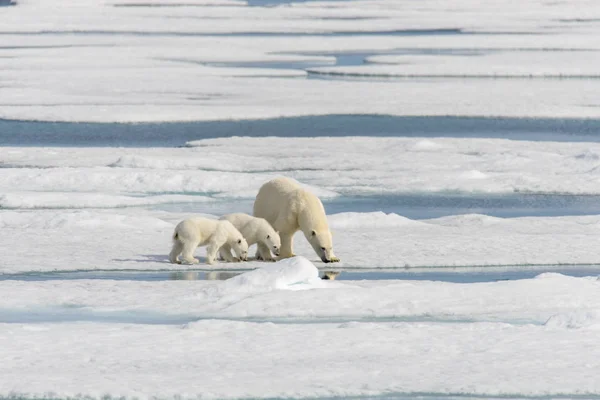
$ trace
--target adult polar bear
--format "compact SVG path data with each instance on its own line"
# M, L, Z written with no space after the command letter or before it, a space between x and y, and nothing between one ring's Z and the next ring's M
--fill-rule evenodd
M266 219L280 235L281 241L281 247L280 254L281 258L293 257L293 236L296 231L302 230L306 238L322 261L326 263L341 261L333 253L332 239L323 205L317 196L301 187L295 180L283 176L264 183L258 192L254 205L254 216Z

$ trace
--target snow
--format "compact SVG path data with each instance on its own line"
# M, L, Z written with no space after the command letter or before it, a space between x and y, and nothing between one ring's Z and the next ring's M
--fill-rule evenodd
M598 118L599 6L598 1L420 1L373 0L282 2L270 4L256 0L70 0L66 1L18 0L14 6L0 8L0 119L108 123L69 126L79 143L101 131L111 133L115 122L215 121L340 114L411 116L452 116L549 118L554 129L566 118L584 118L586 132L561 130L560 142L523 140L528 135L501 130L514 140L478 138L477 126L455 128L459 138L421 137L323 137L317 125L311 138L288 137L299 131L270 133L281 137L248 138L255 133L241 122L235 137L175 143L175 147L41 147L33 140L0 151L0 398L96 399L393 398L513 398L598 397L600 302L598 241L600 218L592 204L600 193L600 144L568 140L595 139L592 124ZM323 264L300 232L294 239L296 257L273 263L257 262L205 264L205 247L197 250L201 265L187 266L167 263L173 228L190 214L214 218L229 212L250 212L256 192L265 181L281 175L293 177L324 200L339 264ZM540 217L524 204L523 217L503 218L457 204L434 219L381 211L389 201L393 204L442 196L493 201L525 195L571 200L586 197L586 207L568 213L551 209ZM541 272L535 278L465 284L423 280L320 280L320 272L442 270L468 276L494 267ZM154 271L174 280L151 281L96 279L104 272L120 277ZM145 133L119 137L120 143L144 146ZM209 124L188 124L200 139L212 136ZM585 264L588 277L572 277L549 271L576 269ZM25 125L23 135L46 135L44 123ZM363 134L388 136L374 128ZM204 272L208 280L193 279Z
M412 220L393 214L385 215L375 212L358 216L354 213L333 214L328 217L332 231L335 251L343 262L327 267L372 269L407 267L578 264L596 264L600 262L596 249L600 224L600 216L497 218L481 215L463 215L425 220ZM31 271L116 270L154 270L194 268L167 263L172 233L177 222L191 214L184 213L123 208L116 210L89 209L79 210L5 210L0 213L0 250L3 255L0 273L21 273ZM295 251L322 268L326 267L318 258L302 234L298 233L295 238ZM264 263L252 261L245 263L219 263L218 268L233 269L258 267ZM196 253L204 263L205 249L199 248ZM197 214L215 218L220 216L198 212Z
M294 177L329 204L340 201L424 193L462 193L508 195L515 193L577 195L600 194L597 170L600 145L593 143L528 142L498 139L400 138L343 137L339 138L232 138L191 141L183 148L38 148L12 147L0 152L0 227L1 273L65 270L157 270L174 267L166 262L173 228L177 222L195 213L216 218L227 212L251 212L252 202L260 186L269 179L282 175ZM596 250L600 222L597 215L579 216L501 218L478 214L455 215L436 219L418 220L376 210L328 214L336 252L343 259L339 267L364 269L441 266L591 264L600 263ZM323 266L300 233L295 240L296 252ZM255 268L262 263L248 262L242 268ZM221 264L226 269L240 268L240 264ZM197 252L203 258L203 248Z
M249 272L228 279L223 285L226 290L231 290L256 291L262 288L275 289L301 289L318 287L322 285L317 268L309 261L305 257L298 256L288 259L279 261L272 265L261 267Z
M451 193L455 192L497 194L529 193L534 194L600 194L598 160L600 145L596 143L532 142L498 139L400 138L349 137L329 138L260 138L235 137L188 142L187 147L169 148L43 148L35 149L12 147L0 153L0 194L11 196L10 207L19 207L19 202L13 198L27 198L23 192L47 192L34 200L38 206L56 207L61 204L61 197L53 192L99 193L123 196L139 195L159 196L155 199L131 199L106 202L115 206L133 204L193 201L188 197L166 197L162 195L204 195L223 198L253 199L261 185L268 180L280 175L290 176L305 184L318 196L327 199L343 196L374 195L393 195L417 193ZM73 205L75 198L63 200L65 208Z
M511 78L599 78L600 76L596 67L600 61L598 53L590 51L558 52L537 51L531 52L520 51L516 54L512 52L492 52L488 54L438 56L424 55L391 55L367 57L365 61L370 65L310 68L308 73L336 75L371 76L380 77L434 77Z
M557 274L545 274L533 280L464 285L435 282L364 283L360 286L323 282L321 289L296 291L276 290L275 281L258 289L251 278L219 282L178 281L146 283L124 282L64 281L32 283L0 281L3 295L0 319L14 321L0 324L1 337L11 346L1 346L0 386L4 393L26 397L59 397L82 395L98 398L104 395L149 398L197 397L214 398L398 395L419 392L438 396L468 394L476 396L572 396L598 393L596 374L598 368L597 329L593 324L581 324L576 327L553 323L555 313L565 315L587 309L587 321L594 320L600 300L597 279L565 277ZM123 316L143 316L151 311L163 324L119 322ZM293 274L314 276L308 262L286 264ZM275 317L301 318L306 323L287 323ZM186 313L187 321L174 319L168 313ZM284 267L262 273L265 278L283 271ZM265 322L251 322L255 317L266 318ZM38 315L37 323L25 322ZM23 321L13 317L16 311Z
M464 284L433 281L338 281L316 280L316 267L309 261L298 256L299 260L285 260L237 275L227 280L188 281L184 280L148 282L99 280L61 280L37 282L33 281L3 280L0 285L5 296L2 301L0 321L6 322L10 317L8 311L18 311L22 322L49 309L48 318L55 321L68 320L75 315L90 321L100 321L121 315L154 314L157 320L167 323L177 317L181 321L194 321L198 319L217 319L286 322L324 322L353 320L367 322L406 321L415 320L446 322L490 322L520 325L527 324L563 327L567 326L550 321L575 320L580 312L579 320L595 321L595 311L600 308L599 281L597 277L570 277L555 273L543 273L532 279Z
M598 366L597 330L555 330L531 325L517 326L503 324L351 323L288 325L223 321L200 321L184 327L118 324L70 323L30 325L2 324L3 337L12 345L0 348L3 359L0 381L7 392L30 397L46 397L73 396L84 393L98 399L108 392L112 395L148 399L154 396L165 398L268 398L397 395L419 392L438 396L468 393L481 397L496 396L516 397L520 394L536 396L583 396L598 393L596 374ZM489 374L488 367L492 361L495 374Z
M259 7L239 1L131 2L103 1L64 1L59 4L36 0L25 0L12 7L1 7L0 88L0 118L51 121L132 122L260 119L293 116L340 114L439 115L535 117L597 117L598 79L580 80L597 76L598 28L594 21L600 10L594 1L547 3L541 0L513 3L464 1L451 5L430 1L414 6L402 1L366 1L306 2ZM362 61L394 64L339 66L337 55L358 54ZM341 80L308 79L315 72L342 74ZM526 79L497 81L498 77L533 77L575 78L566 80ZM381 80L381 76L412 76L424 78L414 80ZM461 77L480 77L475 82ZM437 80L423 79L433 76L443 77ZM353 79L349 74L369 79Z
M67 208L71 209L84 208L114 208L138 206L145 206L178 203L199 203L210 201L208 197L200 196L168 195L161 195L149 197L139 197L93 193L55 192L40 193L38 192L14 192L0 195L0 208L5 209L30 209Z

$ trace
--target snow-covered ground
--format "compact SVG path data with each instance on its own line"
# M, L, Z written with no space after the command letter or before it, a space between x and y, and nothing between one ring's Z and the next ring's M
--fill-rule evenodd
M445 115L540 117L597 117L599 104L598 45L600 5L592 0L547 3L542 0L481 2L468 0L449 3L436 0L414 2L365 0L320 2L311 1L254 8L254 2L198 0L166 2L18 0L15 6L0 8L0 114L1 118L52 121L138 122L143 121L188 121L338 114ZM418 78L409 80L355 80L347 75L373 77L397 76ZM343 76L337 80L307 79L308 71ZM542 81L529 79L456 79L466 77L490 78L503 77L527 78L532 76L562 78ZM341 56L359 53L354 66L346 66Z
M221 282L178 281L149 284L89 281L32 283L0 282L4 300L0 315L2 340L10 345L1 346L0 385L4 393L31 398L92 396L98 399L104 395L149 398L338 397L380 395L402 398L418 395L445 396L581 396L597 394L598 351L596 345L599 323L599 281L595 278L572 278L548 273L531 280L462 285L433 282L396 282L343 284L318 280L316 268L306 259L295 258Z
M137 124L138 137L123 135L124 147L72 147L63 139L61 147L43 147L35 139L61 135L61 125L2 122L0 149L0 398L92 399L393 398L596 398L600 397L598 334L600 327L600 216L590 203L600 197L600 146L595 131L600 111L600 5L597 1L353 0L324 1L152 0L0 0L0 117L8 120L101 122L69 125L69 137L103 146L118 122L231 121L239 136L186 142L176 135L159 147L147 147ZM225 212L249 211L256 192L265 181L280 175L294 177L325 201L339 265L322 264L300 233L295 239L296 258L273 263L250 262L192 266L167 263L174 224L193 213L216 218ZM418 137L408 128L343 137L343 127L325 138L321 117L335 114L419 116L414 125L432 116L480 117L491 123L452 125L452 137ZM421 270L436 267L466 275L494 266L514 271L535 267L535 278L474 283L421 280L349 281L319 279L323 271ZM436 211L436 197L477 198L481 208L462 213L462 205L418 217L381 211L387 202L400 204L407 199ZM248 138L244 120L307 115L302 129L276 132L276 137ZM531 196L586 200L570 213L558 208L535 214L526 202ZM96 279L104 270L114 274L172 272L190 280L149 281ZM517 204L519 218L499 218L485 200ZM207 123L182 127L192 139L218 136ZM544 118L533 134L514 117ZM210 277L234 276L227 280L193 280L198 266ZM577 266L586 265L590 276L567 276ZM4 142L11 135L25 135L28 140ZM505 128L490 136L495 120Z
M278 175L290 176L309 186L316 194L324 198L359 195L394 195L410 193L468 193L507 194L514 193L600 195L600 143L565 143L516 141L496 139L394 138L354 137L328 138L233 138L190 141L187 147L171 148L28 148L10 147L0 152L0 194L0 206L13 209L94 207L94 200L99 194L120 196L109 202L104 198L96 198L96 207L112 207L170 202L205 201L212 199L253 199L261 184ZM66 198L63 192L76 194Z

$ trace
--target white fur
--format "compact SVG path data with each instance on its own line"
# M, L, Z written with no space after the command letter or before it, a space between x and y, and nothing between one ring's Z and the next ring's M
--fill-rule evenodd
M334 255L331 234L322 202L316 195L304 189L293 179L282 177L267 182L259 189L254 205L254 216L266 219L281 236L281 249L280 256L284 258L294 256L293 249L293 236L296 231L301 230L317 254L323 262L336 262L340 260Z
M244 213L235 213L222 216L220 219L229 221L237 228L246 240L249 246L257 244L256 258L260 260L271 261L276 261L272 255L271 252L278 257L281 246L280 236L273 228L269 222L262 218L258 218ZM224 252L230 253L230 250L226 244L220 250L221 257L225 258Z
M247 259L247 254L248 246L246 241L238 230L228 221L223 221L199 217L194 217L181 221L176 227L173 236L173 246L169 256L170 263L181 263L194 264L200 261L193 256L196 248L200 246L207 246L207 263L212 265L215 261L217 252L222 246L227 245L234 250L238 258L236 259L231 256L225 258L226 261L233 262ZM181 255L180 259L177 258Z

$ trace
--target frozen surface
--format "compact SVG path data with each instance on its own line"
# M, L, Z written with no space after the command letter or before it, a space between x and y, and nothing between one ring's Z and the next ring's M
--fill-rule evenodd
M592 204L600 193L600 148L598 142L600 4L596 1L407 1L133 0L20 0L0 11L0 118L26 122L0 121L0 353L0 397L31 398L218 399L336 397L598 398L600 303L598 276L600 217ZM149 281L86 279L86 271L171 273L193 279L195 267L167 263L174 224L193 213L216 218L224 212L249 211L260 184L280 174L297 178L325 201L339 265L321 264L301 233L295 239L296 258L275 263L220 263L203 271L212 278L231 276L230 280ZM479 271L493 266L591 268L584 278L544 272L530 279L464 284L426 280L328 281L317 278L322 271L421 270L433 267ZM581 216L499 218L479 212L460 212L459 201L515 203L513 215L529 215L523 195L584 203ZM413 202L439 213L441 203L422 199L450 195L451 216L428 218L383 212L387 203ZM78 279L23 280L28 273L78 271ZM34 121L96 121L107 124L38 124ZM116 122L189 121L177 124L116 124ZM41 147L38 138L60 147Z
M157 396L163 398L271 398L388 395L409 396L413 393L429 393L435 396L471 394L477 396L563 396L570 397L596 395L599 390L596 377L598 368L597 329L573 329L497 323L454 324L423 323L344 323L286 325L215 320L196 322L181 326L78 323L48 324L1 324L2 336L12 345L1 347L0 353L5 361L0 367L3 392L31 397L47 395L52 389L55 398L84 394L98 399L108 392L114 396L147 399Z
M599 284L596 278L570 278L556 274L543 274L532 280L465 285L434 282L341 283L327 282L311 285L317 271L306 259L292 259L221 282L180 281L152 283L73 281L34 283L6 281L0 283L3 295L0 305L0 335L10 346L1 346L0 394L15 396L61 398L78 395L100 398L104 395L144 398L201 398L372 396L376 395L409 396L415 392L441 396L447 395L504 396L558 396L597 395L600 391L595 378L599 366L597 348ZM306 290L287 290L301 282ZM291 373L302 379L288 379ZM315 373L316 366L327 367Z
M600 216L560 217L496 218L477 214L456 216L427 220L412 220L395 215L383 215L377 212L360 216L343 213L329 216L336 254L343 260L333 268L384 268L442 266L528 265L567 264L600 264L600 260L596 247L600 223ZM167 260L174 224L190 214L132 209L115 210L66 210L0 211L0 250L2 257L0 272L9 273L33 271L82 270L146 270L187 269L195 267L169 264ZM300 232L295 238L295 252L325 268ZM244 263L219 263L218 268L228 269L253 268L264 264L254 261ZM206 249L198 248L197 253L203 263Z
M474 54L445 56L441 55L434 57L430 55L393 55L368 57L365 61L371 65L328 67L312 68L308 71L316 74L335 75L394 77L429 77L520 78L600 78L597 66L600 62L600 53L589 51L578 51L548 52L544 51L528 52L494 52L490 54Z
M343 196L387 196L419 193L527 194L600 195L600 144L513 141L496 139L402 138L342 137L338 138L253 138L235 137L189 142L187 147L170 148L7 148L0 152L0 206L7 208L72 207L111 207L132 205L197 202L207 201L206 195L214 199L254 199L259 188L266 181L280 175L290 176L304 183L316 194L325 199Z
M448 115L539 117L598 117L598 41L600 6L591 0L549 3L539 0L522 3L463 1L450 5L436 1L419 2L418 6L402 1L350 1L279 3L192 0L183 2L63 1L21 0L14 6L0 8L0 70L0 118L27 120L117 122L252 119L331 114ZM345 75L337 80L311 79L308 71ZM412 76L420 80L381 80L381 76ZM517 77L526 79L497 81L497 77ZM342 65L352 56L355 66ZM375 65L362 62L389 63L393 65ZM368 77L359 81L348 75ZM578 79L533 79L529 77ZM424 79L435 75L441 79Z
M416 220L376 209L361 209L360 198L407 200L417 194L441 195L454 193L467 195L555 194L568 199L575 195L599 195L597 172L600 148L596 143L529 142L494 139L390 138L238 138L195 141L178 148L6 148L0 154L0 227L1 272L109 269L159 270L173 268L166 260L174 224L191 214L203 214L215 217L228 212L251 212L252 202L260 186L269 179L281 175L295 177L337 211L329 215L336 251L342 257L342 268L383 268L441 266L574 264L600 264L596 249L599 221L598 215L506 219L472 213L441 218ZM299 233L295 250L313 261L317 257ZM254 268L259 263L249 262L242 268ZM224 268L241 268L239 264L225 264Z

